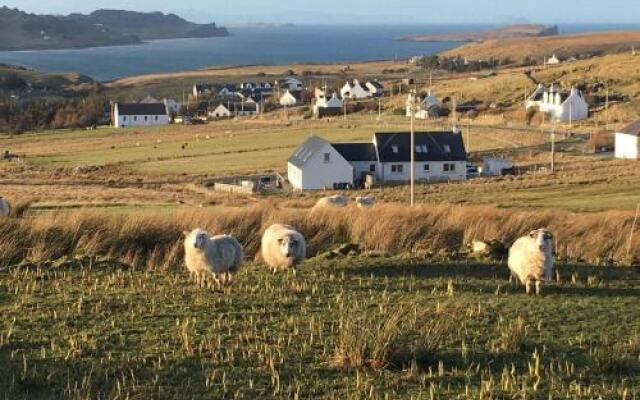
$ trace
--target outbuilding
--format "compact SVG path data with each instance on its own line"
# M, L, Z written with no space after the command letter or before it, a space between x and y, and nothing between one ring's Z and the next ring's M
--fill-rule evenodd
M640 125L640 118L619 131L615 133L615 158L638 160L640 154L639 147Z

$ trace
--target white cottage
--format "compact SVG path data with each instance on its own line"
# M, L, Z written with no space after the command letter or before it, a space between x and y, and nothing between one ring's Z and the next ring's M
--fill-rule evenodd
M637 120L618 132L615 133L615 157L623 159L632 159L636 160L640 158L640 154L639 147L640 143L639 139L640 133L640 120Z
M417 108L414 112L414 117L417 119L424 119L437 118L440 116L442 109L442 105L439 99L429 91L427 95L424 99L416 98ZM414 94L409 94L406 103L406 116L411 117L414 98Z
M314 116L317 118L321 118L327 116L334 116L339 115L343 113L343 103L338 97L337 93L333 93L332 97L329 99L327 99L323 92L321 96L316 97L316 103L313 109Z
M260 114L260 104L255 102L248 102L230 102L226 103L222 102L215 108L208 112L208 116L212 118L223 118L235 116L237 117L246 116L252 116Z
M542 112L549 114L550 118L554 120L563 122L583 120L588 118L589 112L588 104L585 99L583 93L574 87L568 92L560 90L556 85L552 85L548 90L545 89L540 96L540 86L531 98L527 101L527 109L536 107Z
M557 65L561 64L561 61L555 54L546 61L547 66L548 65Z
M368 81L365 86L369 93L374 97L382 97L384 94L384 88L382 84L378 81L377 80L373 81Z
M144 126L165 125L170 123L171 119L164 104L160 103L140 104L142 103L116 103L114 106L114 126L117 128Z
M287 89L281 97L280 96L279 102L281 106L284 106L291 107L295 106L301 102L300 96L299 96L298 92L293 92L288 89Z
M368 90L363 87L357 79L353 79L353 83L347 81L340 91L342 99L348 98L356 100L360 99L364 99L372 97L372 94Z
M302 190L333 189L336 184L353 184L354 169L349 163L329 142L317 136L310 136L303 144L298 147L288 161L288 180L295 189Z

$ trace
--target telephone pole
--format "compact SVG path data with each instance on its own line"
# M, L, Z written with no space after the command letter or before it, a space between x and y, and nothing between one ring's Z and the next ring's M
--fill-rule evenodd
M552 129L551 136L551 172L555 172L555 124Z
M415 204L415 137L414 124L416 108L416 94L412 92L411 96L410 109L411 109L410 130L411 139L410 140L410 190L411 192L410 197L410 201L412 208Z

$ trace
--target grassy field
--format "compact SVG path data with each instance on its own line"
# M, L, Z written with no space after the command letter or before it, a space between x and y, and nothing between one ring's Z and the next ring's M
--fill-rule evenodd
M0 269L0 392L4 398L186 398L445 399L511 398L632 399L638 395L640 364L639 310L640 276L636 270L566 265L558 266L561 283L552 283L541 298L532 298L509 286L504 266L471 262L435 264L425 260L373 258L307 261L298 277L269 274L262 265L250 264L238 275L233 285L220 290L195 286L184 271L125 267L113 262L88 258L64 264Z

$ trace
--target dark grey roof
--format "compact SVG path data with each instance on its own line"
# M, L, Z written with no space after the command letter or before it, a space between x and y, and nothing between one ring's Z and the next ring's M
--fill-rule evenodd
M138 115L167 115L166 107L164 103L118 103L117 106L119 115L129 115L133 116Z
M640 136L640 119L639 119L628 125L619 132L627 134L631 135Z
M377 161L376 151L375 147L373 143L335 143L331 145L349 162L368 161L374 162Z
M542 101L544 94L545 93L541 91L536 93L535 93L533 97L531 99L534 101Z
M427 152L415 152L415 159L417 162L440 161L466 161L467 157L462 135L451 132L416 132L415 137L415 143L416 147L426 146ZM410 132L399 132L397 133L376 133L375 138L378 148L379 158L380 162L410 162ZM395 145L397 148L397 153L393 151ZM447 146L450 151L446 152Z
M330 144L326 140L312 134L308 139L297 148L292 155L288 160L288 162L302 169L306 163L310 160L312 156L321 150L325 145Z
M372 85L376 88L379 89L383 89L383 88L382 84L377 81L368 81L370 82L366 82Z

